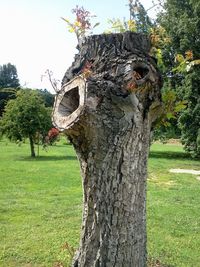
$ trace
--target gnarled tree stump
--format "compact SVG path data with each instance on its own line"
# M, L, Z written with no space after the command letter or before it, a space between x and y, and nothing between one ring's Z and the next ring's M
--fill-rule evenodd
M150 43L147 37L141 34L127 32L120 34L97 35L86 38L79 48L79 54L75 56L75 61L65 74L62 88L56 98L53 115L53 123L59 129L64 131L73 144L77 153L80 162L83 180L84 200L82 235L79 249L74 258L73 266L82 267L141 267L146 266L146 193L147 162L152 124L159 115L161 79L156 67L156 61L149 55Z

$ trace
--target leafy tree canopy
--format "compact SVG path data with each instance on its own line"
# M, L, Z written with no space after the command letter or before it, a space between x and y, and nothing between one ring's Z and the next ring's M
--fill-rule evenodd
M18 76L16 67L10 63L2 65L0 65L0 88L16 88L20 86Z
M164 11L160 17L159 22L165 29L171 40L165 52L164 62L168 68L168 72L172 73L171 77L168 77L168 83L170 80L170 85L175 91L179 98L187 102L187 108L182 111L179 116L178 123L181 130L181 137L185 150L191 153L191 156L200 157L200 91L199 87L200 81L200 67L199 63L200 55L200 40L199 36L200 30L200 5L199 1L191 0L166 0L164 7ZM188 65L189 67L187 70L187 65L190 59L194 60ZM174 70L179 71L179 73L174 72ZM178 68L176 67L178 62Z
M136 31L138 32L145 33L149 33L151 28L153 27L153 23L151 19L148 15L147 12L144 7L139 0L134 0L136 1L130 0L129 1L130 19L134 21L136 25Z
M15 140L21 140L25 138L29 138L31 150L31 156L35 157L34 144L36 141L36 136L40 135L44 137L47 133L51 126L51 109L45 107L44 101L39 93L35 90L25 89L20 89L16 95L16 99L9 100L6 106L5 111L1 120L0 121L0 130L1 134L5 134L9 139Z
M0 65L0 116L2 115L4 108L8 100L11 99L15 98L15 94L17 89L20 86L18 76L16 67L10 63L2 65Z
M47 89L37 89L38 93L40 94L44 101L45 102L45 106L48 107L53 107L54 101L54 95L50 93Z

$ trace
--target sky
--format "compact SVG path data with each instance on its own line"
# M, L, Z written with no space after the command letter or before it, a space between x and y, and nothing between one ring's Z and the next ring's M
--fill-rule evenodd
M117 18L123 19L129 17L128 0L68 0L0 0L0 34L1 38L0 45L0 65L10 63L16 66L21 86L31 88L46 89L53 93L53 89L50 84L49 80L43 76L48 68L53 74L54 78L61 80L65 72L73 61L74 56L77 52L76 48L77 42L75 34L68 32L66 24L60 17L68 18L73 21L74 17L70 11L77 5L82 6L97 16L93 23L100 22L100 26L96 28L95 33L101 33L110 27L107 22L108 19ZM152 0L140 0L146 9L152 6Z

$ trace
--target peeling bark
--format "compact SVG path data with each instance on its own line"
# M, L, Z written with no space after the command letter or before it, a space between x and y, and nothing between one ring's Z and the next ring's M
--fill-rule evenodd
M79 54L75 56L75 61L66 73L63 79L63 86L56 99L54 107L53 120L55 126L64 131L73 144L77 153L80 162L83 181L83 196L84 200L82 230L82 235L79 249L74 258L72 266L77 267L146 267L146 188L147 162L152 124L159 115L161 79L154 59L149 56L150 44L148 38L141 34L127 32L122 34L96 35L87 38L79 48Z

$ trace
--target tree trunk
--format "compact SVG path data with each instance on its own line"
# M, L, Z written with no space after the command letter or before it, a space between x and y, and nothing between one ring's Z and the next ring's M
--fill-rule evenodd
M31 151L31 157L35 157L34 143L33 137L31 136L29 136L30 147Z
M149 56L150 46L149 40L144 35L127 32L122 34L99 35L88 37L79 48L79 54L75 56L75 61L64 76L62 89L58 94L54 105L53 120L55 126L64 131L73 144L77 153L80 162L83 181L84 201L82 229L82 235L79 249L74 258L72 266L77 267L146 267L146 190L147 162L152 124L158 116L160 105L160 94L161 80L154 59Z

